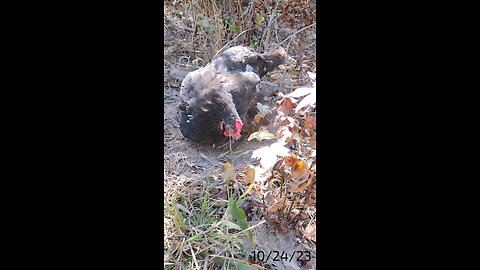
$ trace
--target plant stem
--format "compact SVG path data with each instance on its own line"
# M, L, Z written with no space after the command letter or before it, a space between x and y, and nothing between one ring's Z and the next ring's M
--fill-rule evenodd
M289 215L293 209L295 205L297 197L298 197L298 193L295 193L294 199L293 199L291 207L290 207L288 212L286 216L288 218Z

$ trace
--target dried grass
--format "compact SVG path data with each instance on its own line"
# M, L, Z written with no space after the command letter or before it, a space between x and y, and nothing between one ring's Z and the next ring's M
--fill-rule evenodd
M281 1L274 5L272 1L261 1L219 0L173 1L165 1L164 18L164 102L165 109L164 160L164 202L164 265L166 269L235 269L235 263L245 261L246 253L245 235L237 230L232 230L229 224L231 218L227 212L227 189L237 199L246 189L244 184L234 180L227 185L220 177L221 163L232 156L204 149L183 139L179 131L176 116L176 104L181 81L187 73L207 64L220 52L230 47L238 45L246 45L259 52L265 52L280 45L285 47L290 58L278 71L271 73L261 85L286 93L297 86L306 84L306 71L316 72L315 60L316 56L315 45L316 41L315 24L292 28L280 23L279 14ZM248 226L260 226L262 232L267 230L260 217L253 217ZM246 149L233 153L233 157L236 164L245 159ZM258 13L264 17L264 21L260 27L254 21ZM254 39L258 40L256 44L252 45ZM270 235L267 239L275 239ZM260 3L255 7L254 2Z

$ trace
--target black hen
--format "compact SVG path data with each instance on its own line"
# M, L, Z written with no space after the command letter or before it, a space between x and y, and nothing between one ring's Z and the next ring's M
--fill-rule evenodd
M272 53L268 54L259 54L241 46L236 46L225 51L206 66L188 74L182 82L180 93L179 118L180 130L183 136L193 141L206 144L219 144L227 141L229 136L239 140L242 128L250 126L253 120L252 113L256 108L257 96L257 85L265 74L284 62L286 58L286 53L281 47Z

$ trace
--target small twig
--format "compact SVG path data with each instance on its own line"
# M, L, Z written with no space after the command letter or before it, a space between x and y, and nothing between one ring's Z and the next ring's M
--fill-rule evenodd
M316 44L316 41L313 42L313 43L304 48L305 50L312 46L312 45Z
M235 40L241 35L246 32L252 30L254 30L254 28L250 28L250 29L245 30L240 33L234 38L229 42L222 47L214 56L212 59L215 59L216 56L223 51L224 48L226 47Z
M265 195L262 195L263 208L263 212L266 212L266 206L265 199Z
M286 226L287 228L291 226L290 225L294 222L295 222L295 225L298 221L297 217L303 213L304 212L304 208L301 208L298 214L295 215L292 219Z
M201 153L199 153L201 157L207 160L210 164L214 165L216 164L212 162L207 156L200 152Z
M294 33L290 35L276 46L274 49L277 49L282 44L293 36L311 27L316 25L316 23L314 23L312 24L307 26Z
M178 250L183 250L184 244L186 239L184 238L183 237L181 244L180 242ZM180 260L182 257L183 256L178 256L176 263L178 265L180 264Z
M287 45L286 51L289 52L290 51L289 47L290 49L290 45L293 40L294 39L290 39L290 40ZM283 71L286 72L286 69Z
M274 18L275 18L278 4L278 2L276 2L271 15L269 21L267 25L267 30L266 34L265 41L263 41L263 36L262 38L262 42L264 46L264 51L267 51L267 47L270 40L272 29L272 25Z
M193 261L197 269L201 269L200 268L196 259L196 258L195 254L191 245L188 246L190 246L190 250L192 255Z
M235 233L231 236L235 236L240 235L248 231L252 231L252 229L256 227L261 225L267 221L265 220L263 220L258 223L247 228L241 231Z
M286 220L288 220L288 217L289 215L292 211L295 205L298 195L298 193L295 193L295 195L290 208L289 209L286 216Z
M280 218L286 218L285 215L286 203L288 191L287 187L285 187L285 195L282 206L280 214ZM288 185L288 183L285 184Z
M171 62L164 58L164 61L172 66L174 65L171 63Z
M209 263L208 257L209 257L208 253L207 253L205 258L203 270L207 270L208 268L208 261Z

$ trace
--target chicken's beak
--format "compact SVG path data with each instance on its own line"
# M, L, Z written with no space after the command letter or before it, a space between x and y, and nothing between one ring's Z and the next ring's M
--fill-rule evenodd
M230 125L223 121L220 122L218 127L220 131L226 131L228 130L233 131L234 129L235 128Z
M235 127L230 125L226 123L224 123L224 126L225 130L232 131L236 130L235 129Z

